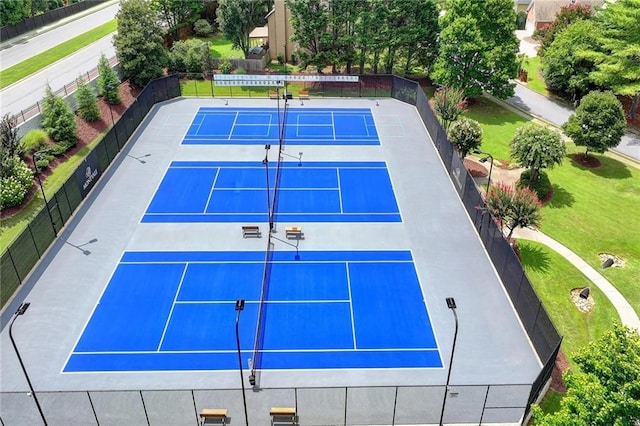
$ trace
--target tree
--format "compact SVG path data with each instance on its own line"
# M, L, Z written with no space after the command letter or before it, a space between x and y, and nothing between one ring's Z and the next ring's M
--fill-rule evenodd
M119 94L119 86L120 82L116 73L110 65L106 56L102 53L99 60L98 68L99 75L97 79L98 92L100 96L104 97L108 103L112 105L119 104L121 101Z
M169 54L169 68L173 71L195 73L203 73L208 72L211 68L211 57L207 43L197 39L190 39L183 41L179 41L174 44Z
M618 99L610 92L602 92L594 91L583 97L575 113L571 115L566 123L562 127L567 136L571 138L576 145L586 147L585 156L591 151L603 154L608 148L613 148L619 144L625 130L626 123L622 106Z
M150 6L152 10L157 11L167 27L169 32L173 32L174 39L178 39L177 30L191 24L196 21L204 8L204 4L202 0L151 0Z
M29 16L27 3L23 0L5 0L0 3L0 21L2 24L2 26L12 25L22 21Z
M398 30L400 34L399 47L402 54L404 63L403 68L404 75L409 74L415 63L423 66L428 72L437 58L438 50L439 20L439 11L437 6L433 0L415 0L413 1L401 1L401 9L400 11L405 18L400 24Z
M597 425L635 426L640 418L640 335L636 332L615 322L613 328L578 352L574 359L580 370L568 372L564 378L567 388L567 393L561 401L559 410L553 413L543 413L539 406L534 405L532 411L536 426L549 426L574 425Z
M544 35L542 39L540 47L537 52L538 56L544 56L547 50L553 43L556 37L572 24L582 20L588 20L594 17L594 11L589 4L574 3L563 7L562 7L556 15L555 19L551 25L544 30Z
M590 91L598 88L591 80L590 75L596 68L594 61L578 53L584 50L592 51L597 48L600 31L599 25L594 20L579 20L559 33L541 60L542 72L546 86L551 90L567 95L575 102Z
M454 122L448 133L449 140L457 149L461 158L466 157L468 153L480 147L482 140L482 130L479 123L473 119L463 118Z
M558 133L547 128L536 124L528 124L517 129L510 143L511 152L511 156L516 159L524 167L530 170L529 180L533 181L537 180L540 170L546 168L550 169L557 165L561 164L567 152L566 146L561 137Z
M121 0L120 9L117 15L117 33L114 37L114 45L125 79L129 79L133 84L142 87L152 80L163 75L163 68L166 63L166 54L163 44L162 29L159 24L157 13L150 8L148 0Z
M538 226L541 220L539 202L536 194L527 187L518 188L500 183L498 185L492 186L486 194L485 205L482 209L487 212L500 223L501 227L506 226L509 232L506 238L510 240L514 231L518 227L523 227Z
M78 108L77 109L79 115L88 122L96 121L100 116L100 111L98 107L96 94L93 91L84 81L81 76L76 80L77 90L75 94Z
M262 21L269 10L270 2L267 0L219 0L219 5L217 11L217 21L220 29L224 34L226 38L232 41L234 47L243 51L246 59L248 54L249 44L249 33Z
M42 125L52 139L59 142L63 142L71 144L75 144L77 139L76 130L76 124L74 115L70 107L63 98L54 94L48 84L42 106Z
M599 14L597 19L603 29L600 40L602 48L591 57L597 62L596 70L592 72L591 77L597 83L611 88L615 94L633 97L633 102L629 112L629 117L634 117L640 103L640 24L640 0L619 0L615 2L608 2L606 7Z
M0 134L1 140L2 158L11 158L17 155L20 143L20 138L18 137L17 118L13 115L8 113L3 115L2 119L0 121Z
M300 47L299 55L303 69L309 65L317 66L320 69L324 67L326 63L324 56L325 46L328 42L325 31L329 23L329 18L325 2L321 0L293 0L286 2L291 12L291 24L295 33L291 36L293 41L297 42Z
M443 123L444 130L447 132L450 126L464 111L466 103L462 89L445 86L438 89L434 94L433 101L434 109Z
M515 77L517 72L516 55L518 48L518 41L514 33L515 27L515 13L512 0L487 0L482 2L474 0L450 0L447 4L447 9L441 21L440 46L440 53L434 65L433 78L437 83L463 89L466 97L478 96L486 91L499 98L504 99L513 95L514 89L509 80Z

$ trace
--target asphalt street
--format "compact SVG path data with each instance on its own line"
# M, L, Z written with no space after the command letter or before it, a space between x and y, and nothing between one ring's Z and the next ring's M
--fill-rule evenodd
M99 57L102 52L109 58L115 56L115 50L112 43L112 34L98 41L24 79L0 91L0 107L3 112L10 112L17 114L42 100L47 83L55 91L63 89L65 85L71 83L81 74L85 74L97 66ZM100 25L114 18L119 8L119 4L115 3L75 20L71 20L63 25L40 29L39 33L7 42L0 51L0 59L1 69L4 69Z
M573 109L558 103L529 89L521 84L516 84L515 89L515 95L507 100L507 101L537 117L554 125L560 126L568 120L569 116L573 113ZM640 161L640 136L627 132L623 137L621 143L613 150L638 161Z

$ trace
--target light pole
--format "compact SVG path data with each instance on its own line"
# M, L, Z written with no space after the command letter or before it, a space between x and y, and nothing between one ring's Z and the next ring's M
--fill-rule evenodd
M246 398L244 382L243 373L241 352L239 332L239 319L241 311L244 309L245 303L245 299L239 299L236 301L235 308L236 312L235 329L237 347L239 367L241 381L244 410L246 425L247 426L249 425L248 418Z
M12 334L12 328L14 323L18 316L20 316L24 314L30 305L30 303L22 303L18 308L15 313L13 318L9 326L9 336L15 352L19 361L21 367L24 375L27 381L31 394L33 397L40 415L45 426L47 426L47 422L36 395L19 352Z
M455 327L454 336L451 354L448 372L446 382L444 395L441 413L439 423L442 426L447 396L449 389L449 383L450 379L455 348L458 330L458 319L456 311L456 304L454 298L448 297L450 298L446 298L447 307L452 310L454 316L455 322Z
M47 200L40 176L39 171L37 166L36 153L32 154L32 160L34 168L34 173L38 182L43 198L50 222L55 236L57 237L57 231L55 223L50 210L48 201Z
M485 155L486 156L482 158L479 160L481 163L485 163L489 158L491 160L488 178L486 190L487 194L489 191L491 180L492 171L494 163L494 159L492 155L486 152L481 151L479 150L475 150L474 153Z

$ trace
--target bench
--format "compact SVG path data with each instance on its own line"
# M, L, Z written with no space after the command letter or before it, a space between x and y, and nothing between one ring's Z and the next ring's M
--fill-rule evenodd
M270 410L271 421L271 425L284 424L296 425L297 418L296 417L296 409L293 407L272 407Z
M286 227L285 230L285 235L287 239L302 239L303 237L302 227L292 226L290 227Z
M309 91L307 90L300 90L298 93L299 99L302 100L304 99L307 100L309 99Z
M202 419L202 425L213 424L218 424L227 425L227 409L221 408L213 408L215 409L208 408L204 408L200 414L200 418Z
M278 99L279 96L278 91L274 90L269 90L269 98L272 99Z
M261 233L258 225L245 225L243 226L242 227L242 232L243 238L255 237L256 238L261 238Z

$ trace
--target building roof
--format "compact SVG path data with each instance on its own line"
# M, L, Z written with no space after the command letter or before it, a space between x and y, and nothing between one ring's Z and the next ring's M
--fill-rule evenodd
M604 5L604 0L533 0L529 6L529 10L533 9L535 16L536 22L554 22L555 17L562 7L568 6L572 4L578 4L589 5L593 7Z

